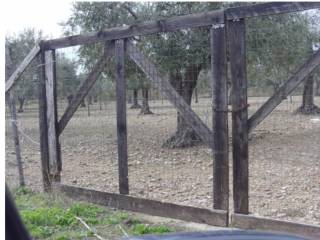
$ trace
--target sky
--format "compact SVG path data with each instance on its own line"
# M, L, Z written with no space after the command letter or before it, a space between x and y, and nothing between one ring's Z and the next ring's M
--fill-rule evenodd
M33 0L29 1L4 1L3 12L3 19L6 19L4 26L5 30L5 34L12 34L17 33L21 31L26 28L34 28L37 30L42 30L46 36L52 38L56 38L62 36L62 28L58 24L59 22L66 21L71 14L71 1L36 1Z
M63 36L63 29L58 23L64 22L68 19L71 14L72 5L72 1L68 0L52 1L25 0L20 1L14 0L12 1L4 1L2 12L2 19L5 19L5 22L2 22L4 35L13 35L17 34L27 28L34 28L36 31L41 30L46 39L58 38ZM77 59L77 51L78 47L71 48L65 48L58 51L65 53L65 56L71 59Z

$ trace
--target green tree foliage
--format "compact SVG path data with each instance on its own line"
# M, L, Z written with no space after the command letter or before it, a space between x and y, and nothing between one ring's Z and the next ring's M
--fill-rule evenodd
M275 90L280 86L282 82L288 78L298 66L302 64L310 53L310 48L312 44L313 35L310 31L309 23L309 19L306 14L297 13L289 14L271 16L249 19L247 22L247 42L248 70L249 86L266 86L271 85Z
M33 29L26 29L17 35L7 36L5 43L9 52L12 61L12 65L11 69L16 69L23 60L34 46L41 40L42 36L42 32L37 32ZM37 62L33 61L27 68L21 77L20 81L15 85L14 89L16 98L19 100L19 108L18 112L22 112L25 101L28 100L35 99L37 96L37 83L38 75L37 71L38 69Z
M57 54L56 60L57 82L57 89L58 95L64 98L66 98L71 94L75 94L75 92L78 88L80 83L80 79L77 75L76 68L77 70L76 62L68 58L63 54Z
M16 35L8 36L7 35L5 43L12 60L12 64L11 68L13 72L17 68L33 47L40 42L43 37L42 32L37 32L33 29L27 29ZM63 54L57 53L56 60L58 95L64 98L69 96L70 94L74 94L79 85L81 80L77 74L77 62L68 58ZM14 87L15 95L19 103L19 112L23 112L25 103L27 101L36 100L38 95L39 67L41 67L39 61L34 60L26 69L18 82Z
M294 13L248 19L247 24L247 53L249 86L273 86L275 90L279 85L291 75L296 67L303 62L310 53L310 45L314 38L314 34L310 30L310 16L304 13ZM180 30L173 33L160 33L147 36L134 37L133 39L146 55L154 61L161 72L169 74L171 83L185 100L190 104L193 91L198 81L199 76L201 76L201 84L198 89L201 93L201 87L207 88L209 79L205 73L209 70L210 54L209 27L200 27L202 28ZM129 3L93 2L78 2L73 5L73 13L65 25L66 33L81 33L100 30L107 28L134 24L148 20L154 20L174 16L194 13L254 3L183 2ZM128 61L126 72L129 88L144 87L147 82L142 73L136 70L130 61ZM88 46L80 48L80 55L87 69L102 52L101 43L94 46ZM194 136L193 132L187 135L184 131L187 127L182 119L178 118L177 131L183 130L182 136Z

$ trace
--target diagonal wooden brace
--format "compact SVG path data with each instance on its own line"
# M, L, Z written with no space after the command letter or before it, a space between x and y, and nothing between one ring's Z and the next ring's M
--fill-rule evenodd
M132 42L128 40L126 44L127 52L129 56L141 69L148 77L153 84L160 89L160 90L177 109L178 111L187 123L198 135L203 141L205 143L211 148L213 147L213 136L211 131L178 93L173 87L166 76L161 75L155 66Z
M294 75L287 80L276 92L273 96L268 99L266 103L265 103L253 114L249 120L248 124L249 132L250 132L264 120L283 100L310 75L311 75L320 64L320 49L315 53L296 71Z
M99 60L93 69L90 73L88 77L81 85L76 94L73 98L71 102L61 118L59 122L58 133L59 136L63 131L75 112L81 103L81 102L86 96L97 80L98 78L105 68L105 67L110 60L111 59L114 47L114 43L106 43L105 50L107 54L103 54L103 55Z
M14 85L32 61L40 52L40 47L39 45L35 45L25 58L18 67L12 74L6 82L5 85L5 92L7 93Z

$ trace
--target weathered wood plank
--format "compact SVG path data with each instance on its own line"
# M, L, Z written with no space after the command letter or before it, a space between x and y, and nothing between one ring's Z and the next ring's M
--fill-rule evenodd
M35 45L33 48L21 63L18 67L12 74L6 82L5 85L5 92L8 92L14 85L25 70L36 56L40 53L40 49L39 45Z
M232 134L233 156L233 186L234 212L239 213L248 214L248 177L249 179L248 170L248 133L247 122L248 118L247 91L246 57L245 32L245 20L242 19L238 21L228 21L228 37L231 74L232 90Z
M114 43L106 43L105 50L106 54L105 54L100 58L95 66L88 76L88 77L81 85L71 101L67 109L66 109L59 122L58 132L59 136L63 131L72 117L75 112L81 103L81 102L85 97L88 93L98 78L105 68L105 67L110 60L112 56L112 51L114 47Z
M258 4L246 6L231 8L225 10L226 19L229 20L233 20L243 18L263 16L270 15L287 13L301 11L311 9L315 9L320 8L320 2L270 2L268 3Z
M228 135L228 100L227 77L226 45L225 30L224 23L221 25L216 25L211 28L211 69L212 73L211 73L213 104L213 143L214 165L214 169L213 173L214 179L213 184L214 188L213 189L214 209L220 209L228 211L229 205L229 151L228 144L229 140Z
M49 165L49 154L48 137L47 112L46 89L46 85L45 62L45 52L41 50L40 56L41 68L39 68L40 73L39 74L39 119L40 141L41 164L44 191L48 192L52 190L51 185Z
M45 49L52 49L61 48L104 41L143 35L152 34L162 32L167 32L174 31L185 28L191 28L203 26L207 26L224 22L224 12L226 12L226 16L229 20L233 19L282 13L285 13L299 11L310 9L319 8L319 3L315 2L306 2L292 3L270 3L258 4L250 6L239 7L227 9L226 11L220 10L216 10L207 12L174 17L153 21L149 21L128 26L112 28L96 32L81 35L77 35L49 40L45 42Z
M104 192L83 188L65 185L60 185L60 190L68 196L74 199L86 201L111 207L153 215L189 221L208 224L216 226L220 226L224 227L227 226L227 221L228 215L226 211L220 210L213 210L180 205L153 200L144 199L126 195Z
M56 72L55 55L55 51L54 50L50 51L45 51L45 66L46 88L47 114L48 139L49 157L49 166L50 176L53 181L60 181L60 172L59 167L60 163L59 162L58 137L56 126L57 119L56 118L57 113L56 92Z
M250 118L248 123L249 133L257 126L287 97L297 87L309 76L315 71L320 64L320 48L300 67L297 70L293 75L276 91L274 95L267 100Z
M50 40L46 41L45 48L48 49L52 49L68 47L83 44L95 43L95 42L119 39L142 35L152 34L160 32L164 32L175 31L184 28L190 28L203 26L207 26L212 24L221 23L224 21L224 14L222 10L216 10L207 12L175 17L153 21L148 21L140 23L133 25L121 27L117 27L104 30L81 35L75 35L67 37L55 39Z
M275 232L280 232L294 234L314 239L320 239L320 226L303 224L287 221L277 220L249 215L235 214L231 214L231 226L237 228L249 229L269 231Z
M115 64L116 92L117 102L116 106L117 112L117 127L118 149L118 163L119 185L119 190L120 194L129 194L128 173L128 164L127 141L126 106L126 82L124 74L124 61L125 55L124 46L125 48L124 40L117 40L115 43Z
M211 130L205 125L199 117L184 100L177 92L170 83L167 76L160 74L160 73L149 59L141 53L141 52L133 43L128 40L127 43L127 52L130 57L141 69L147 76L154 85L160 89L160 90L177 109L178 111L189 125L199 136L203 141L205 143L211 148L213 147L213 139Z

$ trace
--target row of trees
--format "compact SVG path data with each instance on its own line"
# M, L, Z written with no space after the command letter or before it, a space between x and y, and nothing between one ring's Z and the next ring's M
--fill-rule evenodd
M6 53L11 57L11 62L9 68L14 69L18 67L18 66L29 52L40 40L44 38L43 34L41 32L37 32L33 29L27 29L17 35L7 36L5 41L6 49ZM19 104L18 112L23 112L26 102L37 98L37 94L39 73L39 62L33 61L27 68L18 83L14 88L16 99ZM79 84L80 80L79 76L77 74L77 64L68 58L63 54L57 54L57 74L61 81L58 81L58 91L60 95L67 96L75 90ZM9 64L7 61L6 66Z
M296 13L252 19L248 21L247 30L248 66L249 87L264 86L273 86L275 91L310 54L310 50L313 43L319 41L319 29L313 27L319 25L319 14L313 19L307 14ZM190 106L193 94L202 72L209 72L210 54L209 34L210 26L196 29L186 29L172 33L162 33L144 37L137 37L133 39L137 44L157 65L163 72L168 73L171 84ZM72 15L65 24L66 33L85 33L111 27L133 24L148 20L200 12L249 3L231 3L203 2L199 3L191 2L184 3L180 2L134 3L77 2L73 6ZM177 131L164 145L175 147L183 147L193 145L200 140L196 133L188 126L178 112L177 123ZM313 103L313 80L308 80L304 92L304 102L309 103L302 106L303 112L308 113L316 113L318 108ZM135 96L138 88L148 91L150 85L144 86L145 80L142 73L126 71L129 86L135 86L133 90ZM98 57L94 48L86 46L79 49L86 66ZM128 59L128 65L132 65Z
M273 87L275 91L311 53L312 44L319 41L319 29L313 26L319 26L319 15L314 14L315 18L311 18L308 14L295 13L283 15L251 19L247 21L248 78L250 87ZM132 39L156 64L159 69L168 74L170 82L189 105L196 88L200 91L209 87L210 55L210 41L209 36L210 26L196 29L187 29L171 33L161 33L150 36L138 37ZM77 2L73 4L71 17L63 24L65 35L84 33L117 26L128 25L148 20L205 11L248 3L224 3L212 2L208 3L182 2L159 2L155 3L119 2ZM74 61L59 53L57 59L58 93L64 98L70 97L75 91L80 82L85 78L86 73L90 72L102 52L103 44L98 43L79 47L78 60ZM141 113L146 114L151 113L148 102L149 93L151 86L143 72L130 60L126 58L126 76L128 88L131 92L128 96L133 100L132 108L141 108ZM29 29L18 36L5 39L10 49L14 65L18 64L37 41L43 36ZM88 100L106 99L114 97L114 75L113 66L108 66L89 94ZM173 147L184 147L192 145L201 140L178 114L177 119L177 131L164 145ZM34 84L36 79L36 66L31 66L27 71L17 89L22 105L25 100L36 96ZM308 111L300 112L318 112L313 103L313 85L316 80L316 93L320 95L320 84L319 75L315 75L307 81L304 90L304 102L308 102ZM142 108L138 102L138 91L142 92ZM82 66L80 72L78 65Z

